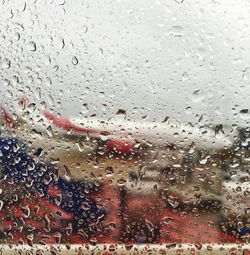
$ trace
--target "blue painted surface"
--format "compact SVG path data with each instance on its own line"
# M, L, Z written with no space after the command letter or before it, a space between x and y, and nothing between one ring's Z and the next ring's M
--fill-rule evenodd
M91 190L91 188L88 182L78 181L67 182L61 178L57 179L54 178L54 165L48 164L36 163L32 156L28 154L27 148L24 143L23 143L17 139L11 138L0 138L0 163L2 167L3 174L10 180L17 184L23 185L28 191L37 193L41 196L43 196L51 202L55 204L55 198L48 193L49 187L52 185L58 188L61 193L62 199L59 207L74 215L75 222L73 226L75 231L79 228L84 228L86 233L95 232L96 227L89 228L89 225L95 223L97 225L104 220L106 213L104 209L97 205L95 201L91 199L83 192L86 187ZM76 222L79 219L83 220L80 225Z

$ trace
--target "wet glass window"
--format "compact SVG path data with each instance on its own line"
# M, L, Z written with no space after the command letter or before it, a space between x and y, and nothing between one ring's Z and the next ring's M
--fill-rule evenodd
M246 0L237 1L229 0L148 0L134 1L46 0L18 1L0 0L0 249L3 254L29 253L40 254L222 254L250 254L250 83L249 22L250 2Z

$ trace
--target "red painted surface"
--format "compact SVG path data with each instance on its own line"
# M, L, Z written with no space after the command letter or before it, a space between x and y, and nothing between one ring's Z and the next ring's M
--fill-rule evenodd
M90 133L95 134L99 134L99 131L96 130L83 128L76 125L66 118L62 117L58 115L55 115L51 113L47 112L43 112L43 114L48 120L52 121L52 124L58 127L63 129L64 130L71 130L78 133L83 133L85 134Z
M78 133L85 134L94 134L101 135L101 131L96 130L92 129L87 129L76 125L66 118L47 112L43 113L46 118L51 121L53 125L67 131L70 130ZM119 139L110 139L105 143L105 147L111 152L122 153L129 153L133 150L134 144L132 141Z
M132 151L134 146L134 143L130 141L121 140L117 139L111 139L106 142L106 146L109 151L120 153L128 153Z
M107 211L108 216L104 222L104 231L99 233L89 239L96 239L98 243L114 244L120 242L121 228L125 216L129 220L135 213L142 218L154 224L158 222L160 226L160 236L156 242L169 244L178 242L187 243L215 243L220 242L224 243L231 242L235 243L240 241L219 231L216 227L210 227L194 218L190 214L183 218L179 213L175 213L168 209L160 206L154 196L146 197L127 197L125 205L125 212L122 212L120 191L107 183L104 190L95 196L96 201L102 205ZM7 242L20 243L27 243L31 242L27 233L27 228L34 228L35 230L32 243L41 243L51 244L55 243L58 238L58 233L64 233L65 227L73 221L73 215L52 204L44 198L37 197L32 199L24 199L0 212L0 221L2 229L7 232L12 234L13 238ZM90 242L76 233L69 235L62 234L61 243L81 244ZM26 218L22 208L26 206L30 207L30 216ZM50 219L50 231L46 230L45 218ZM56 190L51 189L51 193L57 194ZM12 220L5 217L12 216ZM61 217L55 217L60 213ZM115 227L110 227L112 225Z

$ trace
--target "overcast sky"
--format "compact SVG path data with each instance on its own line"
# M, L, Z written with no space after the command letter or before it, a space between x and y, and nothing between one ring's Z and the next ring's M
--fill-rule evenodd
M181 122L190 122L202 125L223 123L230 125L235 123L241 126L248 126L250 114L239 112L243 109L249 109L250 99L250 35L249 31L250 17L250 0L227 0L203 1L185 0L181 4L174 0L116 0L112 1L100 0L56 0L19 1L1 1L0 14L1 102L10 109L15 99L23 93L42 108L46 107L52 111L69 116L81 116L88 117L95 113L99 117L114 117L118 109L125 109L129 118L135 120L162 121L168 116Z

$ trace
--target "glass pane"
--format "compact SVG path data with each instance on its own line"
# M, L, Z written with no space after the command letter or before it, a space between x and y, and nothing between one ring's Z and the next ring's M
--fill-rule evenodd
M250 1L216 0L195 1L191 0L124 1L54 0L13 1L1 0L0 5L0 104L1 118L0 141L0 238L2 252L31 251L43 253L70 252L77 254L95 252L102 254L125 253L140 253L209 254L213 252L225 254L249 254L250 187L249 182L250 147L249 82L250 72L248 48L250 41L248 30Z

